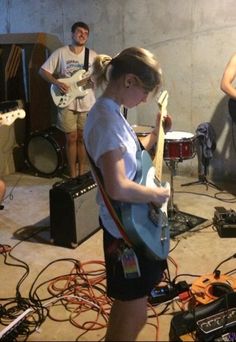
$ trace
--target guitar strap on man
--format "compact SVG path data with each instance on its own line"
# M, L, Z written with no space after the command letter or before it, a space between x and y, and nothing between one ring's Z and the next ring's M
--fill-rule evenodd
M125 229L118 215L116 209L115 211L114 206L111 202L111 200L105 190L101 173L99 169L96 166L94 162L87 151L86 151L90 162L93 173L96 179L96 182L102 195L105 204L118 229L128 246L131 247L131 244L127 235L125 231Z
M84 61L84 70L88 71L89 65L89 50L86 46L85 48L85 52Z

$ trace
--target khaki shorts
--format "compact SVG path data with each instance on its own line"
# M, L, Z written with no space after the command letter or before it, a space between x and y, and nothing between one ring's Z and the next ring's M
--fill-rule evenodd
M57 122L56 126L61 130L66 133L77 131L78 129L83 130L87 117L87 113L89 112L79 112L67 109L68 108L61 108L63 109L58 109Z

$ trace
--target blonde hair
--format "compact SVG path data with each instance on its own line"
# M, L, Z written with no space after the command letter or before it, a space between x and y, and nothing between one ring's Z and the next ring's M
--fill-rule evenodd
M115 80L120 78L124 74L131 73L137 76L141 82L143 87L149 91L153 91L157 92L162 84L162 74L159 62L151 52L145 49L141 48L133 47L125 49L113 58L107 55L98 55L95 59L93 65L92 77L94 81L98 87L103 85L109 82L109 80Z

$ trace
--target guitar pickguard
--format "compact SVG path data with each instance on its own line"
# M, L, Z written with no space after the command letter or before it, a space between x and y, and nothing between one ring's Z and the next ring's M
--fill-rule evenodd
M87 94L87 90L84 88L85 82L88 78L89 77L85 77L86 71L84 70L78 70L72 77L68 78L58 79L62 82L69 86L69 90L66 94L61 93L59 89L56 85L52 84L50 89L52 98L56 106L60 108L64 108L68 106L74 99L78 97L82 98L83 97Z
M127 234L135 246L153 259L166 259L169 251L169 228L167 214L167 208L168 200L159 208L155 208L155 214L152 212L153 208L151 204L135 203L121 203L121 218ZM146 151L142 151L137 157L141 167L140 172L138 172L135 181L140 184L150 187L157 187L155 176L155 169L152 164L152 161L149 155ZM169 187L169 183L159 185L163 187ZM156 217L150 217L150 215L154 215Z

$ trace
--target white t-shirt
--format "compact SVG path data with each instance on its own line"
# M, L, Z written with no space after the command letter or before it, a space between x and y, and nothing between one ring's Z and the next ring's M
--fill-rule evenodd
M41 67L43 69L52 74L57 78L64 78L71 77L79 70L84 69L85 47L80 54L76 54L70 50L68 45L58 49L53 52ZM87 89L87 94L82 98L77 98L70 104L68 108L72 110L76 110L81 112L85 111L89 111L92 106L95 102L95 97L93 89ZM94 50L89 49L89 69L90 69L95 58L97 54Z
M99 168L99 159L104 153L118 148L122 148L126 171L128 179L134 179L137 169L136 153L139 148L139 143L136 135L134 131L120 111L119 105L111 99L103 97L100 97L90 111L84 129L84 140L88 152L98 168ZM106 206L99 191L98 192L97 200L100 209L99 214L105 227L109 232L112 235L117 238L122 237Z

